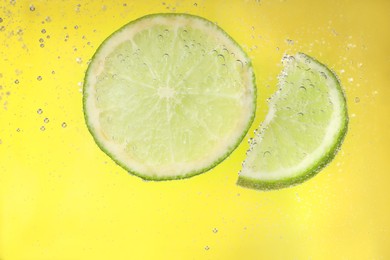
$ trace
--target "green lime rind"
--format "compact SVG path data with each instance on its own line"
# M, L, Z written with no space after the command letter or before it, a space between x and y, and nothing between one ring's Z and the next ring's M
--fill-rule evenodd
M292 177L287 177L280 179L272 180L268 180L253 178L246 176L239 175L239 177L236 184L242 187L247 188L263 191L271 190L275 190L295 186L304 182L313 177L317 174L324 168L334 159L340 148L345 138L348 131L348 125L349 121L346 101L346 97L343 89L342 89L340 81L336 74L325 65L314 58L302 53L298 53L298 55L301 55L320 65L324 69L332 76L334 81L337 82L336 88L341 94L343 101L341 109L343 117L342 124L339 132L333 143L330 147L319 160L315 161L308 169L299 174Z
M256 81L255 75L253 72L251 60L238 43L220 27L214 23L213 24L214 28L219 30L223 35L231 41L234 45L243 55L246 59L248 68L252 69L252 83L253 97L252 102L253 106L253 110L244 131L232 146L222 155L211 164L206 167L180 175L170 176L164 176L150 175L136 171L128 166L123 162L115 157L116 156L106 148L102 142L98 139L94 129L89 120L86 106L88 97L87 88L88 82L87 80L92 68L89 66L86 72L85 80L83 86L83 111L84 117L88 130L92 136L97 146L117 164L129 173L147 181L163 181L185 179L201 174L210 170L215 167L227 158L240 144L248 132L255 118L257 94ZM201 20L211 24L211 22L199 16L182 13L154 13L156 14L151 14L141 17L126 24L106 38L97 49L91 59L92 61L99 53L99 52L112 37L123 30L130 25L145 19L161 16L169 17L178 16L182 16L189 17Z

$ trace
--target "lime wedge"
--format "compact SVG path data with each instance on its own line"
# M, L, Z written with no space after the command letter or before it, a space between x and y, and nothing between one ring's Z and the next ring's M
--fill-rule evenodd
M84 113L87 126L98 146L118 164L128 171L146 180L164 180L185 178L204 172L220 163L235 149L245 136L253 120L256 108L256 91L254 75L250 60L237 43L215 24L200 17L184 14L153 14L138 19L117 30L101 44L89 65L84 82Z
M237 183L238 185L250 188L262 190L275 189L291 186L303 182L316 174L332 160L339 148L347 132L348 119L346 101L340 84L335 74L324 65L305 54L300 53L294 56L285 56L283 60L284 69L279 79L279 89L270 100L270 109L262 125L255 132L255 136L251 141L249 150Z

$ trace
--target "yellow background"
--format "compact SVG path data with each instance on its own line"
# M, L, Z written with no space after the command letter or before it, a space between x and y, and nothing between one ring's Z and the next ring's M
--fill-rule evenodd
M120 1L0 0L0 121L0 259L231 259L390 259L390 169L389 164L390 94L390 2L386 0L345 0L313 1L297 0L197 1ZM350 119L349 131L341 150L333 162L316 177L299 186L272 192L259 192L238 187L234 184L248 145L246 141L224 162L209 172L186 180L166 182L145 182L127 173L98 149L84 124L81 87L87 63L100 43L110 34L124 24L143 15L159 12L183 12L200 15L217 23L242 46L252 59L257 78L258 92L258 107L255 121L247 137L252 136L255 128L263 120L267 110L266 100L276 89L276 78L281 68L280 61L284 53L293 54L298 51L311 55L328 65L339 75L347 96Z

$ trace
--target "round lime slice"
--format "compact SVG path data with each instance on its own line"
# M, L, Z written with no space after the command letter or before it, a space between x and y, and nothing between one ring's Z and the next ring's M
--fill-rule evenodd
M239 144L247 132L253 120L256 107L256 90L253 70L249 59L237 43L215 24L200 17L184 14L155 14L140 18L126 25L115 32L102 43L91 60L86 74L84 86L84 111L86 123L98 146L118 164L130 172L144 179L151 180L164 180L186 178L206 171L224 160Z
M281 188L298 184L313 176L332 160L339 148L347 132L348 119L346 101L340 84L334 73L318 61L304 54L300 53L294 56L287 56L283 59L285 67L279 79L279 89L270 101L270 109L263 123L252 140L248 153L238 180L238 185L250 188L264 190Z

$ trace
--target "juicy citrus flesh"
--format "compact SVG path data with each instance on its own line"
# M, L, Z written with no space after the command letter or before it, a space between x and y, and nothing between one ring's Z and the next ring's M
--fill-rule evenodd
M270 100L270 109L263 123L257 131L251 143L238 180L238 185L261 190L281 188L298 184L312 177L332 160L341 144L347 130L348 118L345 98L339 82L334 73L316 60L304 54L300 53L294 56L286 56L283 60L285 68L279 79L279 89Z
M249 59L240 47L221 29L213 23L199 17L181 14L157 14L144 17L127 24L104 41L95 54L89 66L84 83L84 107L86 123L98 146L120 165L128 171L145 179L158 180L185 178L201 173L215 166L229 155L241 142L253 120L256 107L256 91L253 71Z

